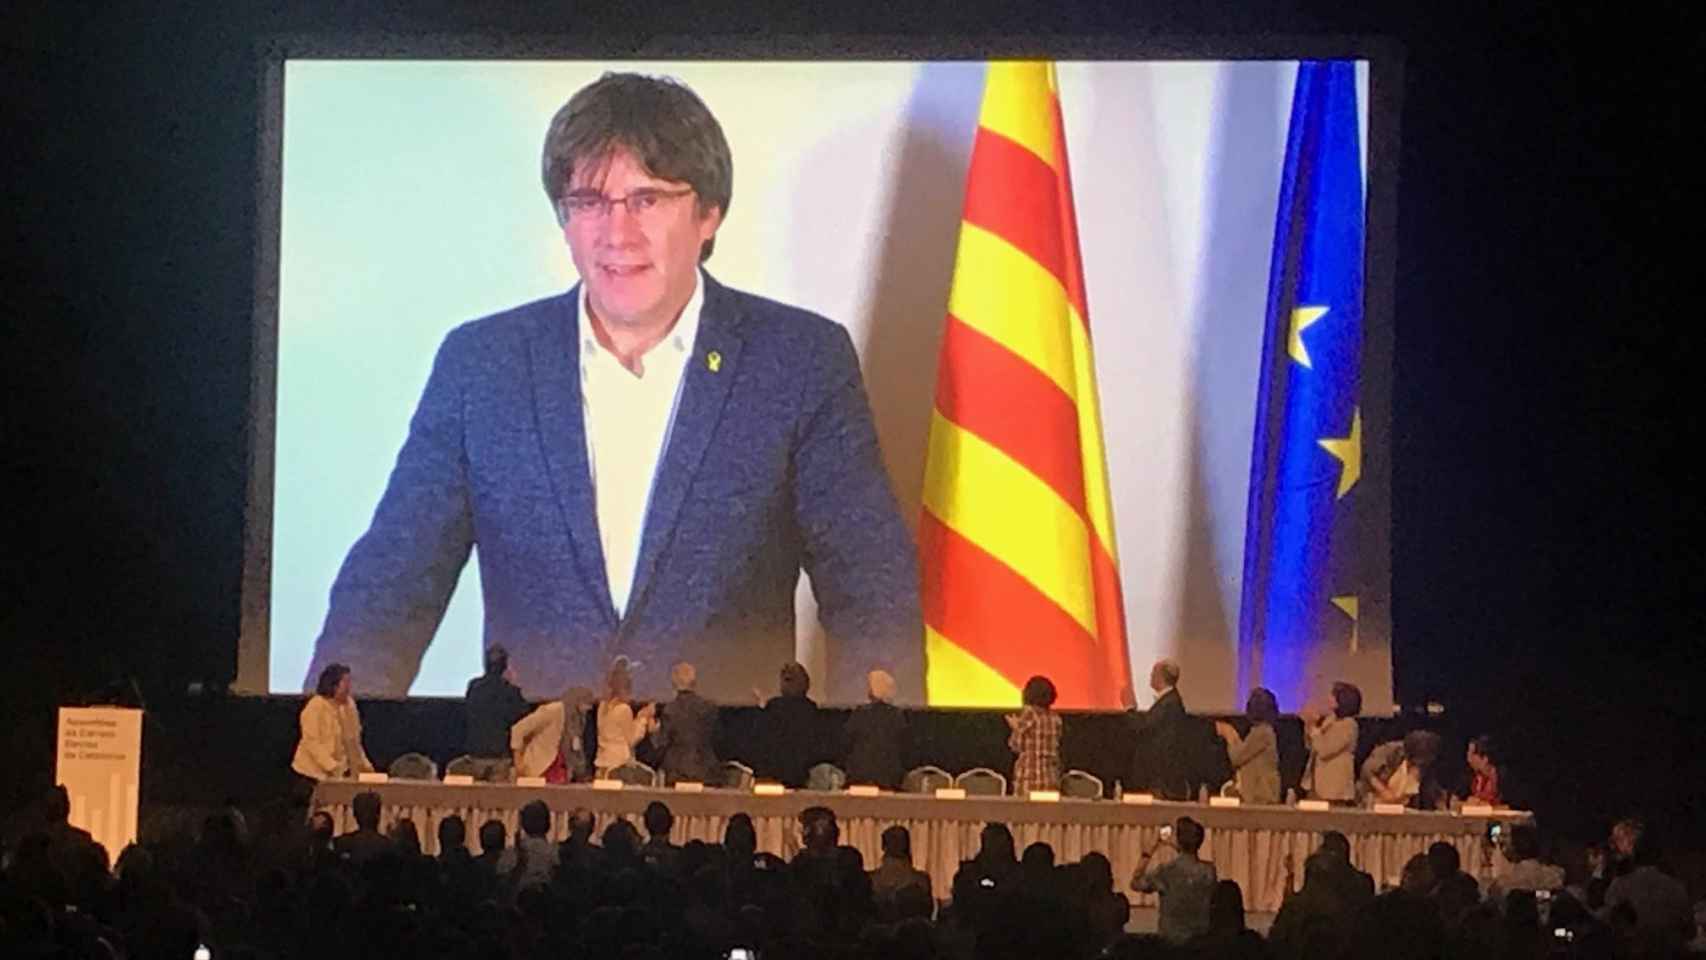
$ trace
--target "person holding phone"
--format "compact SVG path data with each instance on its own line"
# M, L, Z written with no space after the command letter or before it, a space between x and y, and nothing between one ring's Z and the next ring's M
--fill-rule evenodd
M1171 827L1163 826L1157 844L1143 853L1130 885L1133 892L1158 894L1160 901L1158 931L1163 938L1176 943L1182 943L1209 930L1209 906L1218 877L1214 865L1199 858L1199 852L1205 839L1205 830L1201 824L1188 816L1179 818ZM1158 857L1158 853L1172 855Z

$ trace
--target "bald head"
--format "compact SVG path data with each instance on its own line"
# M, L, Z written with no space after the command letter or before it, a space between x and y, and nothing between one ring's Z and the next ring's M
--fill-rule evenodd
M1169 658L1163 658L1155 662L1152 668L1150 678L1150 685L1152 690L1159 693L1166 689L1177 686L1182 673L1177 662Z
M867 675L869 698L873 701L892 703L896 693L896 682L893 676L884 670L873 670Z
M691 663L683 661L677 663L672 667L670 675L672 686L676 691L691 691L696 685L697 675L695 666Z

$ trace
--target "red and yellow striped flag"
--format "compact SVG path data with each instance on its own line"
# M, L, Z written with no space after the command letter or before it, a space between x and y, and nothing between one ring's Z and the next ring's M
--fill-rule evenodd
M1062 707L1115 708L1122 706L1131 682L1086 303L1061 115L1052 63L991 63L970 168L931 425L920 534L927 645L927 692L930 705L1016 706L1024 680L1036 673L1052 678Z

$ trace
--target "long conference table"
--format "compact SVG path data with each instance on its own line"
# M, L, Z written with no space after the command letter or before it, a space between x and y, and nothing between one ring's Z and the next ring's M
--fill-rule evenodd
M1100 800L1033 801L1016 797L969 796L958 800L915 794L858 795L800 790L777 795L708 788L701 792L629 787L611 791L587 786L448 785L437 781L392 780L384 783L327 780L314 791L314 808L329 812L339 833L354 829L351 801L358 792L374 791L382 797L382 830L404 817L414 821L426 853L437 853L437 824L453 814L464 819L471 847L480 824L496 818L513 838L521 806L542 799L552 812L552 837L566 837L569 814L580 807L594 812L599 833L618 816L639 824L643 809L654 800L666 803L675 816L672 842L720 842L729 817L744 812L753 819L760 849L790 859L799 848L798 813L811 806L825 806L835 811L844 843L859 849L870 869L881 859L881 831L898 823L911 831L914 865L930 874L937 899L947 901L957 866L977 852L981 828L994 821L1009 825L1019 850L1036 841L1049 843L1062 863L1099 851L1112 861L1117 886L1125 888L1143 852L1158 843L1160 827L1188 814L1204 825L1208 833L1201 856L1215 865L1221 878L1239 882L1249 911L1277 911L1285 895L1288 857L1301 884L1303 860L1319 846L1321 833L1338 830L1349 839L1355 864L1384 886L1397 884L1404 863L1436 841L1448 841L1458 849L1464 869L1484 882L1492 877L1494 853L1485 836L1491 821L1522 822L1532 817L1523 811L1502 811L1479 816L1413 811L1394 813L1345 808L1309 812L1282 805L1228 807L1159 801L1146 805ZM1154 896L1127 893L1136 907L1154 906Z

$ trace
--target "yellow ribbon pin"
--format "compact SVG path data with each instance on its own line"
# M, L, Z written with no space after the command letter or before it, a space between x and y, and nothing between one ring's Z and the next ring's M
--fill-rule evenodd
M713 350L708 353L706 357L707 368L713 373L720 371L722 360L720 352Z

